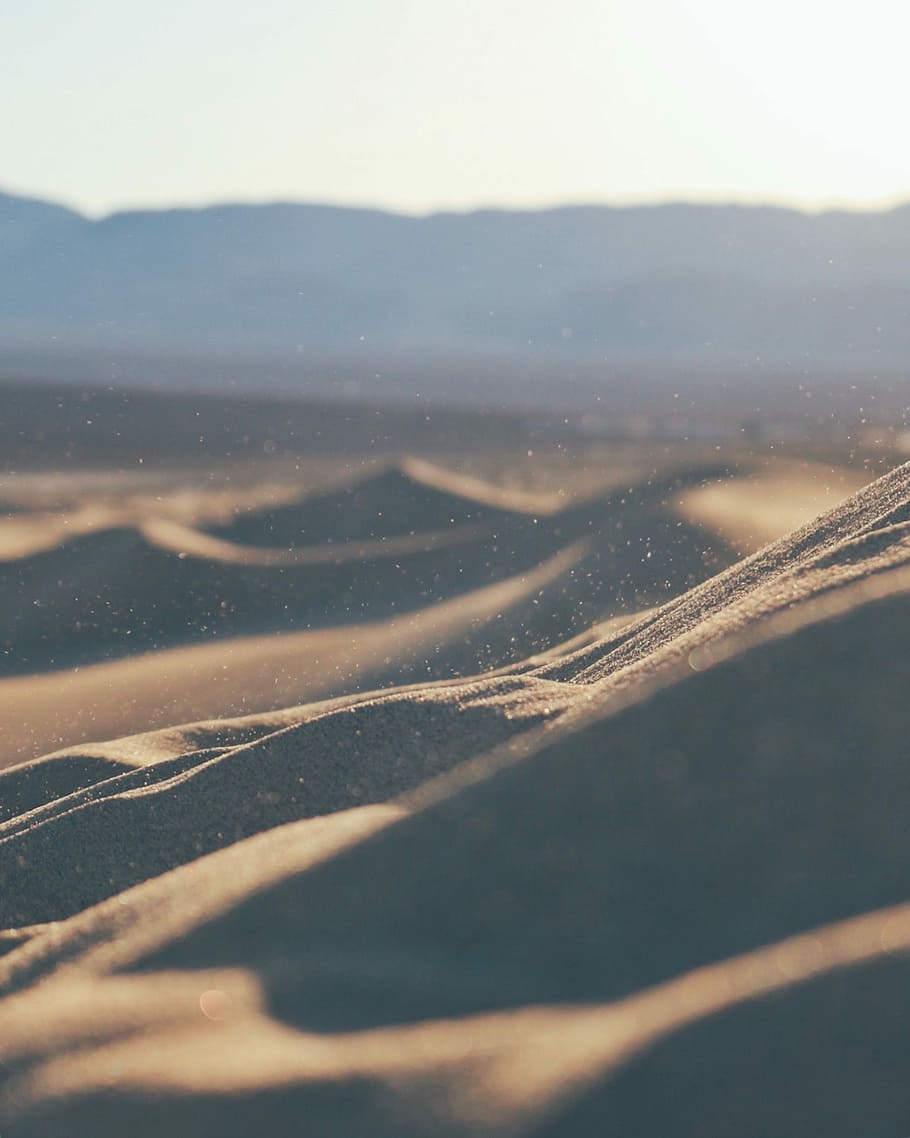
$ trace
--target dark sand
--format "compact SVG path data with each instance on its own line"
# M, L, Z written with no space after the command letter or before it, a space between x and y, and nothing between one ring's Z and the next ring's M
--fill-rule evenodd
M910 712L910 467L898 468L800 529L739 560L739 555L862 478L779 464L718 486L711 464L674 462L650 474L567 493L450 476L442 466L403 461L307 495L281 488L230 496L126 498L50 509L19 483L2 550L6 676L0 683L4 754L0 790L0 1133L8 1136L484 1135L895 1138L910 1133L910 827ZM749 502L767 505L750 524Z

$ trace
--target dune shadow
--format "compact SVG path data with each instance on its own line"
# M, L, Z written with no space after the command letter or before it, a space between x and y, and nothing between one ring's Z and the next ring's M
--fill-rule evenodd
M326 863L269 888L142 963L141 967L176 968L245 963L258 971L275 1018L309 1030L349 1030L540 1003L611 1002L701 966L906 898L908 772L903 759L908 720L901 710L908 674L895 663L910 631L910 605L903 595L864 607L840 622L823 622L658 692L651 699L544 746L529 757L401 822ZM871 635L880 649L872 661L864 651ZM818 660L826 660L824 672L812 680Z
M567 638L605 616L650 605L684 590L736 558L732 549L673 515L666 502L681 486L719 474L707 468L597 497L541 517L489 508L414 482L395 470L356 484L349 490L361 509L349 512L344 488L301 506L315 519L309 531L323 539L323 545L290 548L290 559L258 562L238 546L207 556L203 537L195 550L189 530L184 550L175 534L123 526L82 535L31 556L0 563L0 592L10 600L0 618L0 675L12 675L78 665L197 642L276 632L335 627L412 612L527 572L577 541L588 540L592 548L584 567L542 602L528 606L507 637L494 630L479 657L454 647L450 658L435 661L433 675L510 663L552 641ZM414 486L421 492L414 513L379 510L386 495L393 502ZM350 555L349 541L328 542L327 534L370 539L374 544L362 556ZM260 539L274 514L253 515L232 524L250 524ZM453 522L452 542L440 541L440 507ZM408 544L402 552L379 549L384 537L398 541L403 534ZM423 535L417 526L431 521L435 529ZM356 496L368 488L364 502Z
M910 1010L910 965L907 958L883 957L847 971L835 971L766 999L743 1003L663 1038L620 1068L611 1068L528 1132L533 1138L600 1137L607 1127L636 1138L666 1133L692 1138L708 1134L755 1138L807 1133L846 1138L859 1134L885 1137L910 1132L910 1103L905 1076L908 1052L906 1026Z

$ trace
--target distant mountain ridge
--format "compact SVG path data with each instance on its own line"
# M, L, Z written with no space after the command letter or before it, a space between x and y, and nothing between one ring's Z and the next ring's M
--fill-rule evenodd
M303 204L219 205L206 208L119 212L95 221L60 206L0 193L0 353L88 351L128 353L242 353L246 358L416 351L553 355L561 359L715 358L797 366L803 361L861 367L901 366L910 356L910 204L880 213L832 212L812 215L775 207L675 204L635 207L563 207L525 213L495 210L413 217L372 210Z

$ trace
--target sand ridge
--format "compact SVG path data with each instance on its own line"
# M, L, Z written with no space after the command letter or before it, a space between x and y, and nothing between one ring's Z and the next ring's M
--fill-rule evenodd
M485 503L443 492L395 469L289 507L294 522L275 523L276 510L248 511L227 527L199 529L173 518L148 517L130 525L91 528L63 538L57 546L0 561L0 590L17 600L0 618L0 667L8 674L22 674L196 641L378 619L469 592L522 572L529 572L579 539L597 541L599 555L610 560L614 606L622 602L618 588L625 579L627 591L651 597L705 572L705 559L729 557L722 542L704 549L698 531L671 516L664 505L673 488L711 476L708 467L657 479L623 494L613 492L564 505L558 512L545 500L539 512L491 510ZM331 518L342 518L352 531L330 542ZM606 613L591 588L587 623ZM490 489L485 497L516 498L514 493ZM267 535L284 546L257 544ZM295 545L292 534L305 534L306 541ZM653 565L642 568L638 563L654 555ZM582 628L559 629L564 637ZM638 548L653 542L643 555Z
M80 741L211 716L234 716L378 686L428 680L516 664L532 654L585 633L593 624L659 602L735 558L730 548L674 514L671 500L678 489L718 475L718 466L670 467L626 486L572 496L505 489L454 473L452 492L442 492L449 473L409 458L297 500L268 482L257 496L247 487L236 517L221 527L211 524L212 510L223 517L229 505L225 494L130 495L128 506L108 501L104 516L117 522L66 534L56 544L0 561L0 589L15 601L0 614L0 715L13 723L0 747L0 766ZM341 517L349 531L333 541L332 519ZM282 538L284 545L247 544Z

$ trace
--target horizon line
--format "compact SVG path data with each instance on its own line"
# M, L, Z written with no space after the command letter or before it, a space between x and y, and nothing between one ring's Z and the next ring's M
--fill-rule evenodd
M210 209L297 206L375 213L418 219L446 216L468 216L481 213L533 214L575 209L606 209L623 210L661 208L677 206L755 209L772 209L812 216L834 213L869 214L887 213L910 205L910 193L889 195L881 199L859 201L834 198L816 201L787 198L783 196L684 192L596 199L584 197L534 202L487 201L482 199L468 204L456 205L439 204L426 207L408 207L400 204L354 200L296 197L281 194L181 200L157 203L123 203L112 208L95 210L63 197L0 186L0 194L66 209L90 221L102 221L127 213L203 212Z

